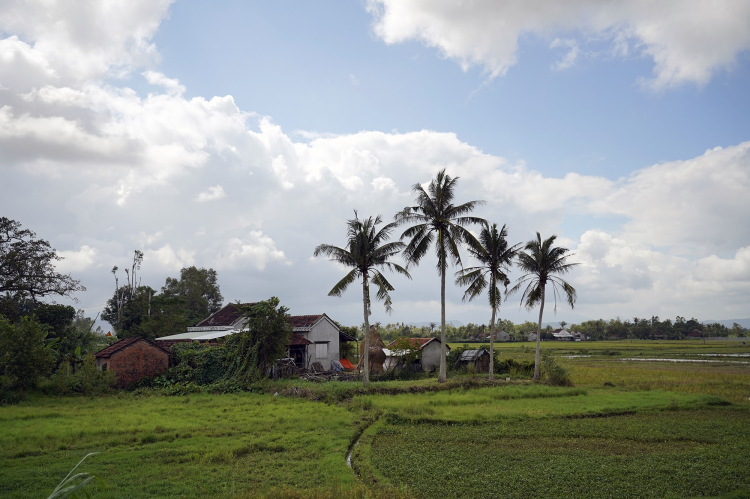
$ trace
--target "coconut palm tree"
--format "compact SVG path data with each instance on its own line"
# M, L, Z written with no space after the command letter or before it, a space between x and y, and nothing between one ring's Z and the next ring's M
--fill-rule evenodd
M377 298L384 301L385 308L388 313L392 313L392 301L388 292L395 290L380 270L385 269L396 272L411 278L407 269L388 260L402 251L406 245L401 242L386 243L396 225L395 223L388 224L377 230L376 226L383 222L380 216L360 220L355 209L355 218L347 221L347 245L346 249L326 244L317 245L313 256L326 255L331 260L353 269L329 291L329 296L341 296L348 287L357 279L362 278L364 318L364 372L363 383L369 384L369 316L371 312L369 285L373 284L377 289Z
M505 225L498 231L497 224L489 225L486 221L479 236L479 246L468 246L469 253L479 262L478 266L461 269L456 274L456 283L460 286L468 286L462 299L470 301L479 296L488 288L488 297L491 308L490 335L490 346L491 358L489 368L489 380L494 379L494 333L496 313L502 302L502 294L498 285L503 285L506 291L510 281L507 274L513 261L516 257L520 243L510 246L507 240L507 230Z
M518 253L517 265L524 274L516 282L510 293L525 287L520 303L530 310L536 305L540 304L536 344L534 380L540 380L540 347L541 327L545 301L546 285L551 283L552 287L556 313L557 303L561 290L572 309L576 299L576 289L558 276L567 274L577 263L568 263L567 259L574 255L566 248L552 246L558 236L554 235L543 241L537 231L537 238L528 242L525 246L523 251Z
M415 206L407 207L395 215L395 220L398 225L415 224L404 231L401 237L410 239L403 252L408 267L418 265L434 241L436 254L438 260L437 267L441 280L441 352L439 382L445 382L447 378L446 367L446 357L445 286L445 277L449 260L456 265L461 265L461 260L458 248L464 242L470 246L479 244L476 238L464 227L470 224L480 224L486 222L481 218L466 216L485 201L470 201L457 206L453 204L458 177L452 178L442 169L430 183L426 191L420 184L416 184L411 188L416 195Z

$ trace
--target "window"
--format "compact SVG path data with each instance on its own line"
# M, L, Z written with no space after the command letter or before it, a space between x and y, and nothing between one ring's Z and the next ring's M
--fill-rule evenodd
M328 342L322 342L320 343L316 343L315 346L315 355L317 359L327 358L328 354Z

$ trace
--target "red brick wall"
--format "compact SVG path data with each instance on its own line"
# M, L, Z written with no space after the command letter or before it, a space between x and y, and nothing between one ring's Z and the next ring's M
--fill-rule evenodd
M123 388L136 381L144 377L151 376L166 371L168 367L168 354L164 351L144 341L138 341L113 354L109 359L102 359L102 364L106 363L108 369L114 371L117 375L117 387Z

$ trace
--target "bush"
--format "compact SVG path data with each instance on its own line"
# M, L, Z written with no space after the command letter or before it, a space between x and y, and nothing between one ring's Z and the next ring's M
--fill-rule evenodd
M53 342L45 342L47 335L47 328L39 323L35 316L23 317L19 323L14 325L7 320L4 316L0 316L0 375L3 379L0 385L0 398L9 399L7 392L17 390L19 399L23 397L23 390L32 388L36 385L38 380L48 374L54 366L55 355L52 349Z
M557 363L556 358L547 352L542 351L541 377L549 384L555 386L573 386L570 376L569 371Z
M86 395L97 395L109 392L116 383L116 376L114 372L106 369L99 371L97 368L95 359L93 355L89 354L85 356L83 361L74 371L69 362L66 361L60 364L54 375L50 379L48 387L61 396L74 393L80 393Z

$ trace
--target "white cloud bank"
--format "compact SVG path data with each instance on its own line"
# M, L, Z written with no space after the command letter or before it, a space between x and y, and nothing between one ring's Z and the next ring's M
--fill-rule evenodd
M37 17L4 25L5 32L24 34L28 51L42 63L13 66L18 59L0 58L0 72L16 68L16 89L0 92L0 164L4 181L0 185L0 209L62 250L61 270L72 271L89 289L86 301L99 304L111 294L109 268L116 263L123 268L134 246L145 251L144 271L153 287L188 264L219 269L225 299L259 300L275 294L299 313L338 309L341 321L358 323L357 292L340 301L325 296L341 275L331 273L331 266L311 264L309 257L318 243L344 244L345 222L357 208L363 216L382 214L385 220L412 200L411 185L428 181L441 167L460 177L458 199L485 199L489 203L476 214L509 226L512 241L528 240L537 229L544 237L556 231L583 264L569 277L579 291L578 311L588 317L653 314L724 318L747 316L750 299L750 146L750 142L711 150L700 156L646 167L618 180L574 173L551 178L460 141L455 134L424 130L406 133L366 131L348 135L303 135L308 142L296 142L270 119L239 110L231 96L187 99L179 82L154 71L141 74L157 90L144 97L130 89L105 84L96 79L106 71L132 67L155 51L148 41L167 8L150 9L134 1L124 19L141 16L131 35L100 36L101 49L56 34L57 49L42 51L31 28ZM399 320L423 320L405 315L434 302L437 279L430 263L424 263L411 282L395 279L395 305ZM567 214L590 218L591 229L573 232L565 228ZM511 59L498 56L490 62L482 52L477 60L500 74ZM448 296L457 311L461 293L452 287ZM604 230L596 224L614 218L623 222ZM86 60L71 61L66 46ZM411 17L404 16L404 33L410 32ZM457 34L457 48L469 42ZM469 9L464 16L467 23L476 15ZM1 43L20 44L12 35ZM65 12L63 25L77 14ZM435 40L442 40L442 30L435 28ZM39 41L53 36L39 31ZM100 22L118 23L106 15ZM232 186L228 197L222 186Z
M474 65L480 65L493 77L504 74L517 62L519 39L528 34L551 39L574 32L584 42L592 40L609 43L611 56L645 56L654 60L654 75L645 84L657 90L689 82L701 85L707 83L716 71L732 67L739 53L750 48L750 2L730 0L709 0L690 2L679 0L618 0L605 2L598 0L513 0L509 1L479 0L464 2L453 0L368 0L368 9L375 17L374 32L388 44L415 40L439 49L445 57L456 60L465 70ZM570 49L555 69L563 69L575 63L579 47L574 43L553 42L553 47L567 45Z

